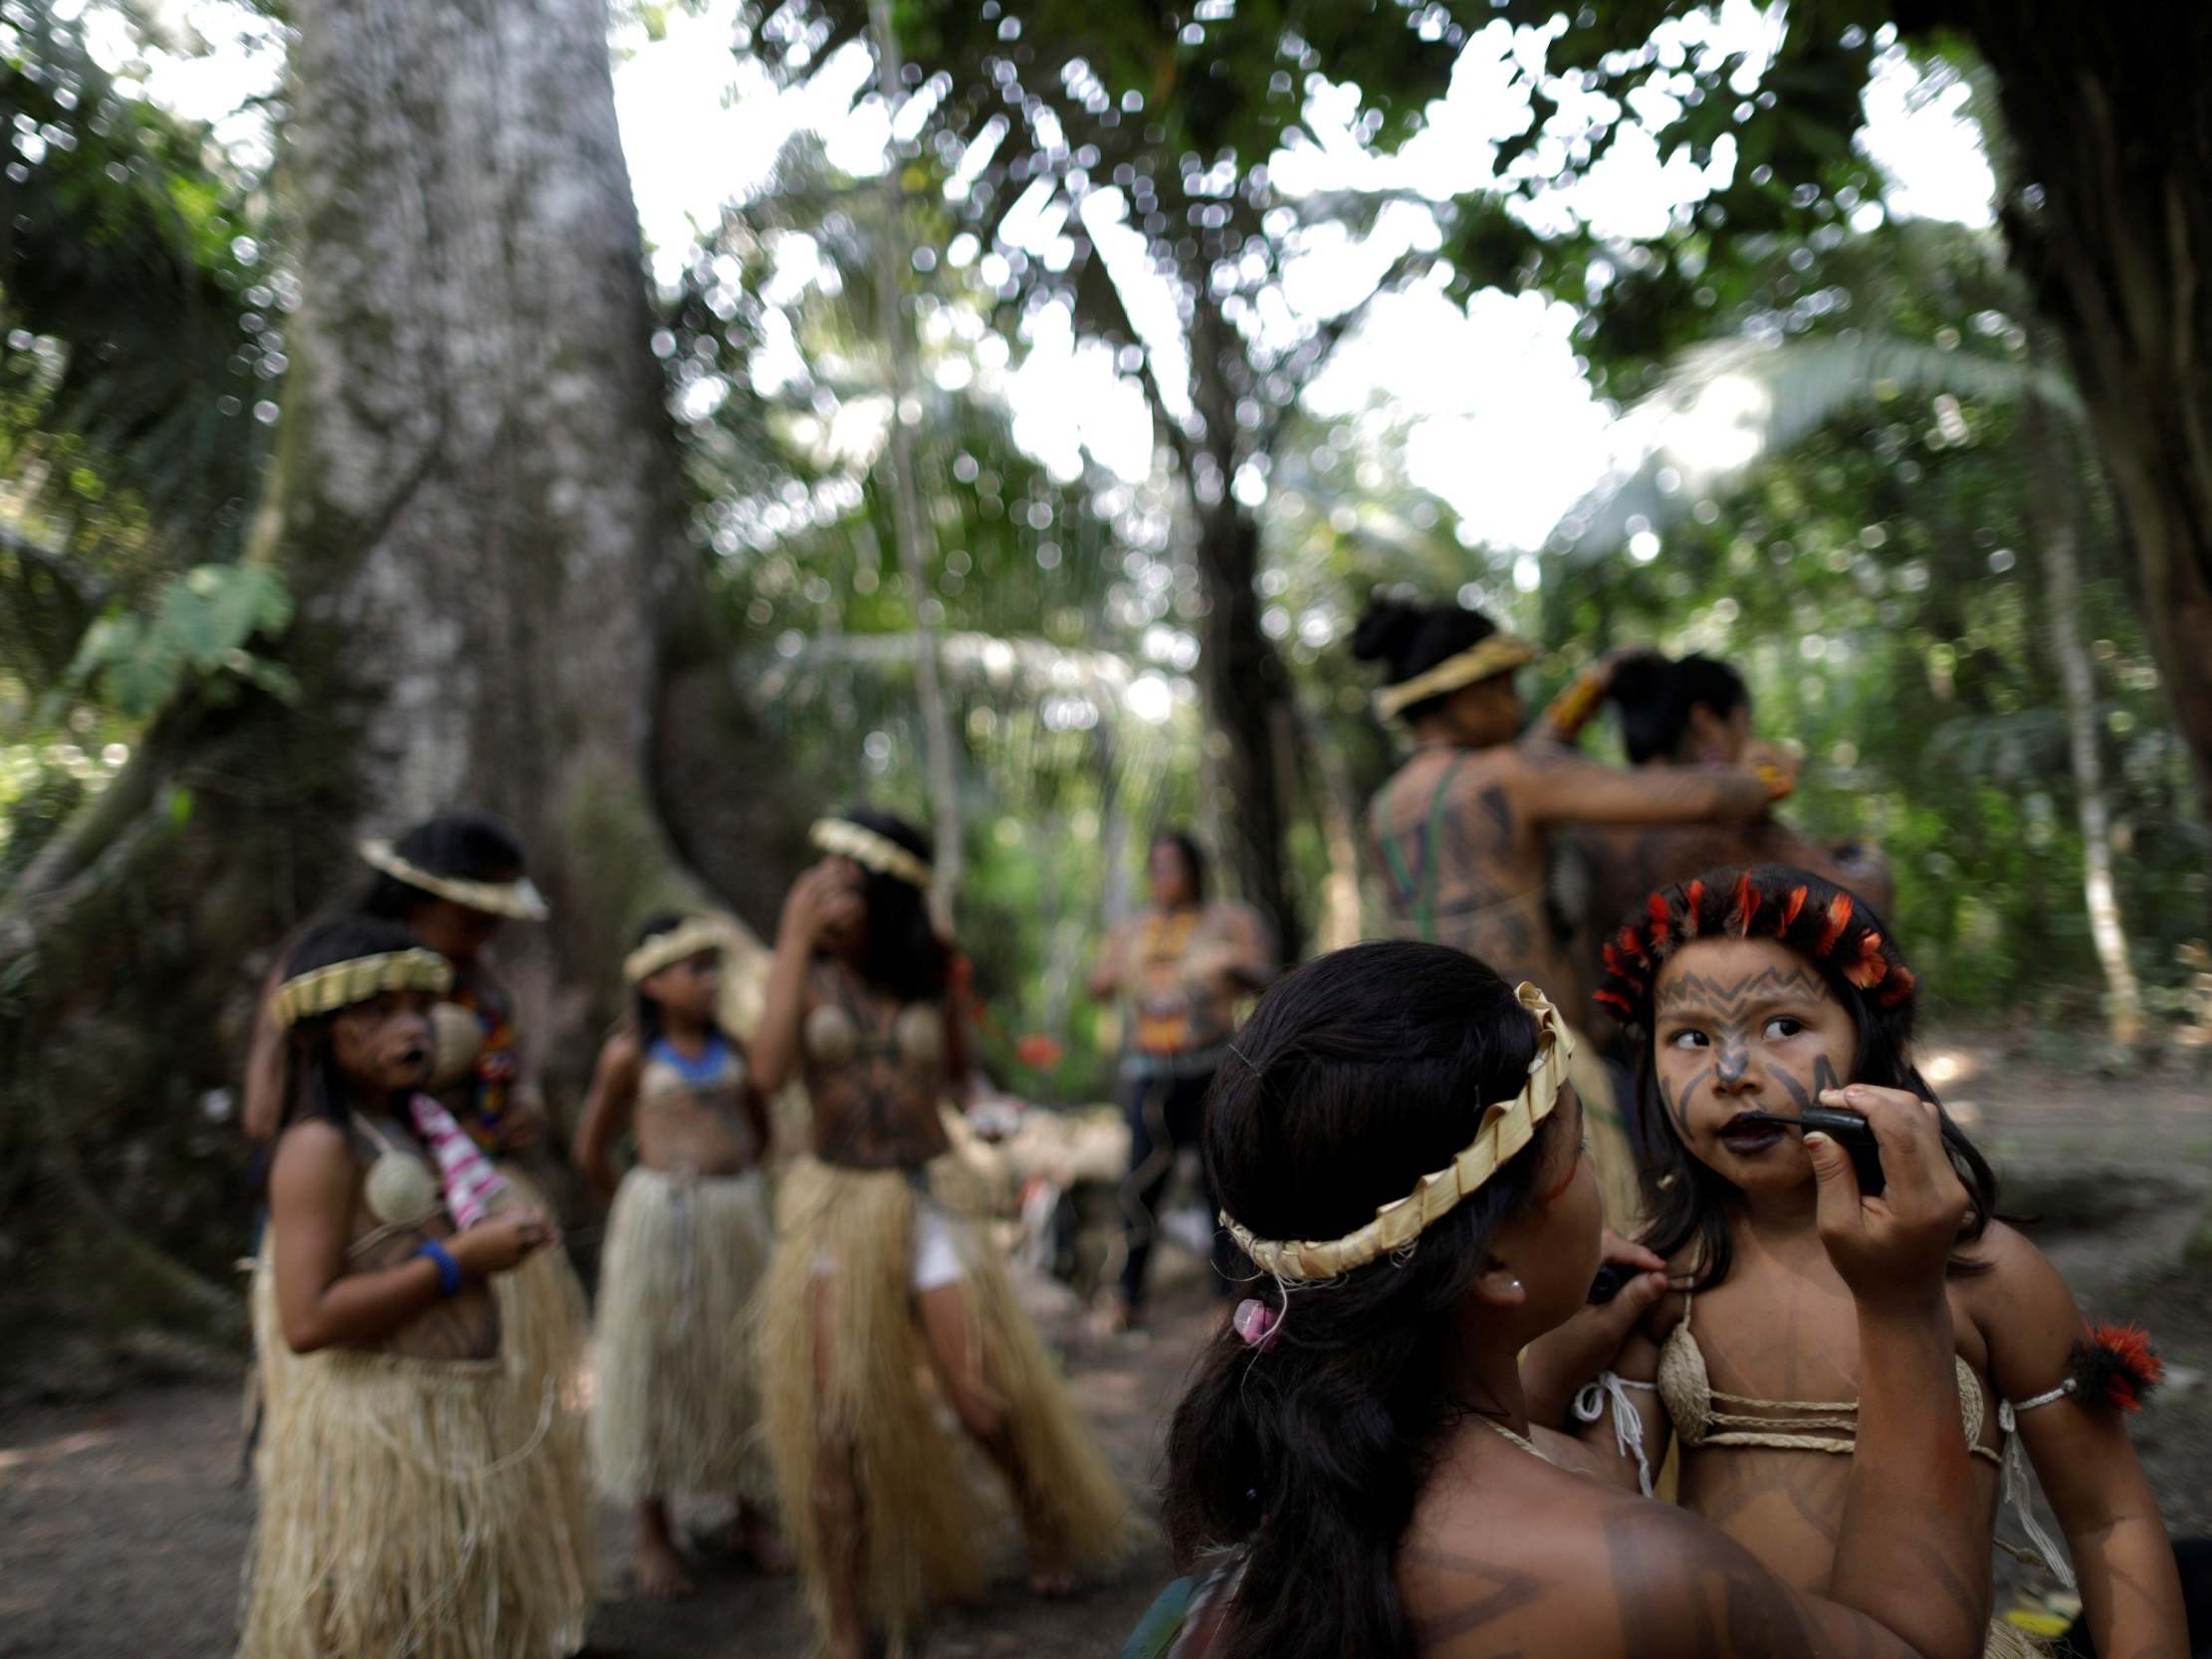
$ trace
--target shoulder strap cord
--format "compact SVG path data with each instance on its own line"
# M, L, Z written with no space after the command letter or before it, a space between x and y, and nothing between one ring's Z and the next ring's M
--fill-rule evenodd
M1654 1484L1641 1415L1626 1395L1629 1388L1657 1392L1657 1382L1625 1379L1609 1368L1578 1392L1573 1403L1574 1417L1585 1423L1596 1423L1604 1416L1609 1402L1612 1406L1617 1452L1624 1459L1632 1457L1637 1465L1641 1492L1647 1498L1654 1496Z
M1417 938L1435 941L1434 918L1438 880L1437 842L1450 785L1469 752L1461 748L1444 769L1434 790L1421 835L1421 868L1418 875L1409 865L1396 830L1391 825L1387 797L1383 817L1382 849L1393 880L1404 900L1411 902Z
M2044 1566L2069 1592L2077 1589L2077 1578L2070 1561L2035 1517L2031 1495L2031 1478L2023 1442L2017 1432L2017 1413L2046 1406L2072 1395L2076 1386L2071 1378L2057 1387L2021 1402L1999 1402L1998 1421L2007 1438L2003 1459L2000 1502L2011 1509L2035 1549L2025 1552L1998 1539L1998 1546L2021 1561Z

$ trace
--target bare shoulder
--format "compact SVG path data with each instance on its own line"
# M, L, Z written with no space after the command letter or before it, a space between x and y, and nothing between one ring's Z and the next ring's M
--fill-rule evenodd
M2070 1331L2080 1323L2070 1289L2042 1251L2014 1226L1993 1221L1977 1241L1960 1252L1961 1259L1979 1270L1952 1279L1959 1302L1995 1345L2004 1335L2018 1335L2023 1323L2031 1329L2054 1324Z
M1570 1653L1597 1659L1770 1659L1829 1651L1803 1600L1726 1535L1681 1510L1562 1473L1547 1482L1542 1502L1492 1493L1487 1506L1463 1500L1426 1527L1419 1518L1401 1554L1400 1580L1422 1653L1451 1659L1533 1652ZM1515 1515L1509 1527L1483 1509L1509 1500Z
M355 1162L348 1137L340 1127L324 1119L309 1119L290 1126L279 1139L270 1171L270 1192L274 1203L291 1198L315 1199L327 1194L335 1183L349 1183Z

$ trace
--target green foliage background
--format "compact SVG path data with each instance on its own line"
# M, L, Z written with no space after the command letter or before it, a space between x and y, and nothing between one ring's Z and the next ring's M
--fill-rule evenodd
M896 8L903 44L942 111L900 154L900 204L803 139L692 249L655 335L682 435L698 549L749 647L736 665L810 775L928 821L912 663L922 617L942 632L970 879L960 919L989 1002L985 1054L1003 1082L1044 1099L1099 1092L1113 1032L1080 983L1105 913L1127 896L1154 825L1204 817L1202 732L1190 679L1203 600L1167 461L1142 485L1025 451L994 386L1041 306L1064 304L1134 385L1150 366L1080 236L1069 269L978 263L1014 199L1035 184L1074 194L1122 164L1155 258L1204 290L1211 260L1242 261L1229 299L1254 304L1314 227L1371 232L1383 194L1280 199L1262 162L1298 128L1308 74L1360 87L1363 141L1381 151L1415 128L1479 17L1236 5L1200 23L1143 7L1030 7L1025 38L989 6ZM2093 1015L2100 989L2082 902L2080 833L2045 615L2031 459L2018 406L2028 323L1992 232L1863 223L1880 185L1851 141L1876 31L1794 29L1758 85L1734 88L1742 64L1652 29L1679 8L1630 6L1561 25L1531 82L1536 120L1497 149L1492 186L1433 207L1450 290L1540 288L1578 303L1589 374L1612 397L1663 393L1682 352L1707 342L1898 339L1921 351L1925 375L1851 388L1775 359L1830 414L1742 477L1678 504L1649 560L1563 532L1528 588L1511 553L1464 545L1450 512L1405 478L1402 428L1388 407L1322 423L1295 396L1332 336L1318 325L1288 355L1245 363L1266 465L1261 595L1298 690L1296 875L1313 915L1357 899L1361 875L1340 859L1358 804L1395 763L1344 642L1376 585L1462 596L1560 649L1527 688L1540 696L1590 653L1634 639L1727 656L1749 677L1761 730L1803 742L1811 765L1790 813L1811 831L1879 840L1897 873L1899 924L1942 1013L2061 1020ZM113 86L49 13L0 0L0 119L10 136L0 215L23 231L0 247L0 873L12 873L122 764L144 724L177 696L287 695L254 650L290 613L280 574L237 563L283 379L284 228L268 183L196 128ZM2084 522L2082 632L2092 644L2125 923L2154 1010L2179 1013L2190 978L2179 952L2205 933L2208 840L2151 661L2102 478L2078 447L2066 488ZM1647 244L1605 243L1579 224L1538 234L1527 208L1601 157L1639 86L1673 101L1666 143L1738 146L1736 180ZM919 592L900 573L879 453L898 370L874 327L878 244L893 238L917 344L918 470L937 544ZM738 44L792 80L865 33L864 7L780 8ZM1011 134L965 192L949 190L981 122L1006 109ZM1593 91L1616 101L1595 127L1573 126L1560 111ZM1032 1068L1014 1050L1031 1033L1054 1038L1061 1058ZM795 347L797 370L762 381L769 346Z

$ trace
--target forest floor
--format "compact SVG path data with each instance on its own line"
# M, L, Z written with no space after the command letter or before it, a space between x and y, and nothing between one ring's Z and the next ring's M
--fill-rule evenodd
M139 1654L185 1659L231 1652L237 1583L252 1517L252 1492L240 1479L240 1391L236 1378L200 1380L133 1384L90 1400L19 1404L0 1412L0 1659L70 1659ZM2051 1057L2049 1045L1959 1035L1930 1049L1931 1075L2008 1181L2007 1210L2023 1215L2093 1316L2147 1324L2169 1361L2169 1386L2157 1406L2134 1421L2135 1438L2174 1533L2212 1533L2212 1303L2199 1280L2174 1266L2212 1178L2212 1090L2180 1070L2110 1082ZM1189 1256L1163 1250L1156 1326L1147 1338L1100 1338L1057 1287L1035 1287L1039 1314L1069 1356L1072 1385L1132 1490L1152 1491L1167 1419L1193 1354L1215 1316ZM591 1627L594 1654L794 1659L808 1648L796 1590L704 1550L695 1561L700 1593L671 1607L639 1601L628 1573L629 1518L607 1511L600 1543L607 1596ZM929 1658L1108 1659L1170 1573L1164 1548L1149 1538L1112 1577L1063 1600L1038 1601L1007 1579L983 1603L944 1615L923 1648ZM685 1517L702 1529L719 1518L706 1506Z

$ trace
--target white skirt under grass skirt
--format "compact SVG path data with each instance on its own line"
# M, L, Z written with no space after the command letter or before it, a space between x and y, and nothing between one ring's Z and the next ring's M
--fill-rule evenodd
M1007 1430L1025 1476L1025 1504L1059 1534L1077 1565L1101 1564L1116 1557L1131 1534L1133 1510L1044 1350L981 1222L973 1178L948 1154L921 1171L848 1168L797 1158L782 1177L777 1206L777 1251L764 1292L760 1344L764 1420L775 1486L815 1616L826 1619L826 1575L841 1569L813 1497L823 1455L846 1462L857 1490L864 1567L855 1590L869 1626L896 1637L911 1629L934 1604L979 1595L987 1581L990 1517L966 1475L964 1439L934 1385L916 1303L917 1257L948 1237L957 1256L991 1387L1005 1401Z

